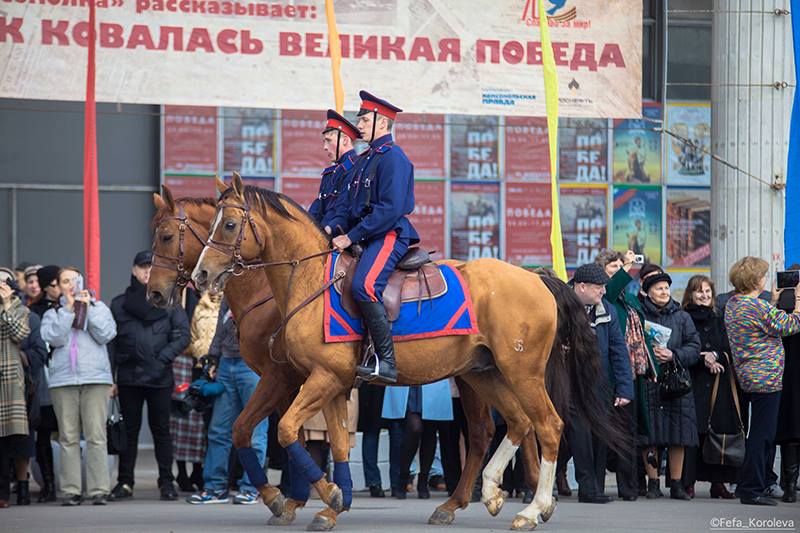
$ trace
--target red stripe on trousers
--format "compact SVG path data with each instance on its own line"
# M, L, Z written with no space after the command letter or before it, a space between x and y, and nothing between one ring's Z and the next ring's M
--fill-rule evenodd
M396 231L389 231L386 235L382 246L375 260L366 276L365 283L365 290L372 301L375 302L379 301L374 292L374 285L378 276L382 271L393 249L397 236Z

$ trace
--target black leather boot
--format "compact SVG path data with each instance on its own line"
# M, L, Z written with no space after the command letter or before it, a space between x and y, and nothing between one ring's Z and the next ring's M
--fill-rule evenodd
M29 480L23 481L17 481L17 505L30 505L31 503L29 488Z
M44 447L40 451L37 446L37 459L42 473L43 485L36 503L56 502L57 498L55 483L55 477L52 450Z
M648 479L648 486L646 494L646 499L655 499L662 498L663 494L660 489L660 479Z
M675 480L670 480L670 498L678 500L690 500L691 498L689 494L686 491L680 479Z
M785 446L781 446L782 471L781 476L782 487L784 491L784 495L782 501L788 503L795 503L797 500L797 483L800 472L800 457L798 457L798 446L794 445Z
M387 317L383 304L379 302L370 302L356 301L365 325L372 339L378 361L377 375L374 367L359 365L357 369L358 375L366 379L377 378L388 383L395 383L397 379L397 372L390 324Z

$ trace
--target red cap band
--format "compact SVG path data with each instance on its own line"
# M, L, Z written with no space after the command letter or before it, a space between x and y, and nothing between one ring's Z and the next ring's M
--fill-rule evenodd
M363 100L361 104L361 109L366 110L370 112L376 112L387 117L392 120L395 120L397 115L397 111L396 111L376 102Z
M354 140L359 138L359 134L358 130L352 128L350 125L338 120L331 118L327 119L325 130L334 129L339 130Z

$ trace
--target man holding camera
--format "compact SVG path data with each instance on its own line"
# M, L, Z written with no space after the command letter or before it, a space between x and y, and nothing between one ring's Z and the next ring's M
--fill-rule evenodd
M190 343L189 324L185 311L179 306L166 310L153 307L146 300L146 285L149 279L152 262L152 252L142 251L135 255L130 285L123 294L113 299L111 309L119 332L110 346L111 356L119 392L120 405L127 431L127 449L120 455L118 482L111 494L112 499L117 500L133 497L134 473L143 405L147 402L149 427L153 436L159 472L158 484L162 500L176 500L178 496L172 471L173 453L169 424L174 382L172 362Z

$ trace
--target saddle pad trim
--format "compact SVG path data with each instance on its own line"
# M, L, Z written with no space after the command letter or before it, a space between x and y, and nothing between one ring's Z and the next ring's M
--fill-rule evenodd
M393 340L399 342L434 338L446 336L480 334L474 315L473 305L469 289L460 273L457 269L445 264L440 264L440 268L449 270L459 282L464 295L464 300L459 308L451 318L445 328L435 331L405 335L393 335ZM327 289L324 294L324 339L326 343L361 341L362 335L353 330L344 318L334 310L331 301L331 291L336 289ZM337 325L347 330L347 335L331 335L331 319L336 321ZM325 278L326 283L331 279L333 257L329 256L326 261ZM454 327L464 316L466 312L471 319L469 327L454 328Z

